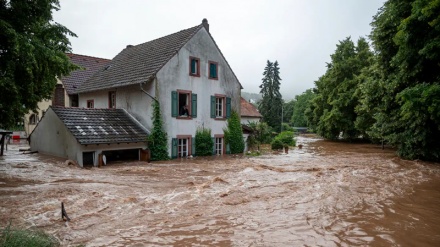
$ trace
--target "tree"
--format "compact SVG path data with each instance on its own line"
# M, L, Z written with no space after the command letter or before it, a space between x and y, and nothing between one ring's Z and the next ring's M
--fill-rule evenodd
M355 125L357 114L355 110L359 103L359 95L357 88L361 82L359 77L363 69L370 66L371 59L368 59L374 55L370 50L368 44L364 38L360 38L356 45L351 41L350 36L337 45L335 53L331 55L331 63L327 65L327 70L324 76L320 77L318 81L315 82L317 90L317 96L313 100L313 105L310 109L314 111L309 121L316 127L317 134L329 139L338 139L342 133L342 138L350 140L357 138L361 135Z
M440 3L436 0L418 0L410 1L388 0L374 17L372 25L373 30L370 36L377 55L376 76L375 80L369 80L363 95L362 108L374 110L374 122L369 130L370 136L380 136L389 143L398 147L398 154L405 158L413 159L440 160L440 146L437 142L440 138L440 118L438 112L440 112L439 94L440 76L440 18L438 14L440 10ZM380 103L376 98L371 96L378 92L380 96Z
M308 89L300 95L296 95L294 100L293 101L293 112L290 121L295 127L305 127L309 126L309 124L306 115L306 110L310 108L311 101L314 97L315 95L311 89Z
M294 106L295 100L291 100L291 101L283 103L283 123L289 123L292 117L294 109Z
M0 89L0 128L9 128L21 120L24 114L37 108L37 103L44 99L50 99L55 87L58 78L68 74L77 67L71 63L65 53L71 52L68 36L77 37L74 33L60 24L53 22L52 15L52 10L59 10L59 0L42 0L38 1L16 0L12 1L0 0Z
M148 146L150 150L151 154L151 160L155 161L162 160L168 160L169 158L167 147L167 134L164 130L163 125L163 121L161 115L160 104L156 101L154 101L153 106L153 128L148 138Z
M196 155L199 156L209 156L213 154L213 150L214 142L211 136L211 129L202 127L197 128L195 136L195 147Z
M262 100L260 101L259 108L260 113L263 115L263 121L268 123L275 131L280 131L281 127L281 118L283 102L281 94L279 91L280 89L280 80L281 82L279 67L277 60L273 63L268 60L265 68L263 74L262 84L260 86L260 94L262 94Z
M232 111L231 114L230 118L228 118L227 123L227 127L224 131L224 136L227 144L229 144L231 154L242 153L243 153L245 145L243 138L243 134L242 127L240 121L240 117L236 111Z

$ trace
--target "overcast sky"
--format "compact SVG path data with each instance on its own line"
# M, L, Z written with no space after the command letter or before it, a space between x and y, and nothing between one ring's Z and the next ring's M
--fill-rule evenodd
M349 36L356 42L360 36L366 37L370 33L372 17L383 4L384 0L237 0L210 1L206 0L178 1L179 0L60 0L61 10L54 13L54 20L65 26L78 35L78 38L71 38L73 53L111 59L129 44L135 45L201 24L202 18L207 18L210 26L210 32L243 86L243 92L258 93L263 71L267 60L280 62L281 92L284 99L290 99L310 88L314 87L314 81L324 74L326 69L326 62L330 62L330 56L334 51L338 42Z

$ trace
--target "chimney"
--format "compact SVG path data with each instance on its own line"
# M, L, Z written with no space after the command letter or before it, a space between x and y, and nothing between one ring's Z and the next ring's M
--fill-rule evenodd
M127 45L126 48L130 48L134 46L132 45Z
M209 26L208 21L205 17L202 21L202 24L209 33Z

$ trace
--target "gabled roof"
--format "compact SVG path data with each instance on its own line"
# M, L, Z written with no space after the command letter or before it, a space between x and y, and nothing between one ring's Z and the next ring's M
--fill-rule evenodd
M153 78L156 74L201 28L206 28L212 40L229 67L230 67L205 25L208 25L205 18L202 24L144 43L134 46L129 45L113 58L111 62L104 68L96 72L93 76L80 86L77 92L79 93L113 88L147 82Z
M147 132L129 113L122 109L106 109L84 108L72 108L56 107L52 106L51 108L81 145L94 144L128 143L146 142L148 134Z
M262 118L262 115L260 114L255 106L242 97L241 98L241 116L244 117L255 117Z
M88 79L96 72L103 67L108 64L111 60L89 56L81 55L71 53L65 54L70 58L71 62L81 67L81 69L73 71L67 76L60 78L63 84L65 89L69 95L76 93L77 88L84 82Z

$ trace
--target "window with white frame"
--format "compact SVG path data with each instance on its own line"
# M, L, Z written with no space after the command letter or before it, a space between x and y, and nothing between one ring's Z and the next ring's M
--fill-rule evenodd
M224 99L226 98L222 97L216 97L216 113L215 117L218 118L223 118L224 116Z
M178 157L186 157L188 156L189 146L189 142L187 138L181 138L183 139L178 139Z
M218 137L216 137L215 140L215 154L219 155L223 154L223 146L224 146L223 144L224 138Z

